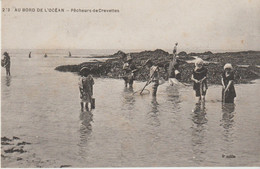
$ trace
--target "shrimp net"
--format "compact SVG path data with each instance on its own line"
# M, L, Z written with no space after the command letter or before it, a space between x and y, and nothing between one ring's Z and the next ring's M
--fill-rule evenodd
M144 89L143 91L141 90L136 91L132 94L135 95L142 95L140 96L145 95L151 94L150 93L150 91L148 89ZM142 91L142 93L140 92Z

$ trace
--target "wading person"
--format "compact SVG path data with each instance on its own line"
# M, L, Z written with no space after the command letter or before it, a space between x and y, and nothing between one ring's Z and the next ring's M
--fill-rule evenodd
M4 59L2 61L2 66L6 68L6 74L7 76L11 76L10 69L11 63L9 54L7 52L4 52L3 56L4 54Z
M153 88L152 92L152 96L156 97L155 96L157 95L157 91L159 84L159 78L160 80L159 73L159 67L154 65L152 61L149 59L148 59L145 64L147 67L147 69L148 67L150 72L149 77L149 83L147 84L152 83L153 83L152 90Z
M125 82L125 86L126 88L129 83L129 87L132 88L133 86L134 79L136 67L133 62L133 60L130 54L128 54L126 60L126 61L123 66L124 73L124 77L123 78Z
M222 90L222 102L225 103L234 103L234 99L236 96L236 94L234 84L234 74L232 70L233 69L231 64L227 63L224 67L224 73L223 71L221 80L223 89Z
M178 80L178 82L181 78L181 75L179 71L179 66L181 61L180 61L178 56L177 56L175 57L174 58L174 59L170 61L168 69L168 77L170 85L173 85L172 78L174 78Z
M91 106L93 98L93 90L94 80L91 74L90 75L91 70L85 67L83 67L80 71L81 78L80 76L79 81L79 86L81 103L81 109L83 112L84 108L88 111L89 111L92 106ZM89 106L90 104L90 108Z
M191 79L194 83L193 88L195 91L195 95L197 99L197 103L198 102L202 99L204 102L205 98L206 92L208 88L207 85L207 71L208 71L203 65L203 60L201 58L197 58L195 62L195 67L193 71Z
M31 51L29 54L29 58L31 58Z
M173 56L174 58L177 54L177 50L178 42L176 42L173 50Z

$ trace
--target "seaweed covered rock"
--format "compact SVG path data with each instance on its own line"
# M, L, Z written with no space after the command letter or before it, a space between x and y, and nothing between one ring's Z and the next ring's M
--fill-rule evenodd
M120 50L116 53L112 55L115 57L116 57L120 59L125 59L127 55L127 54L123 52Z
M208 80L209 84L221 84L221 76L223 69L224 63L230 63L234 66L235 79L235 83L245 83L251 80L259 78L260 74L260 70L258 67L260 64L260 52L251 52L218 53L214 54L210 51L202 53L192 53L180 52L179 55L183 62L179 67L182 77L181 81L187 83L191 83L191 75L194 68L194 63L188 63L184 60L195 59L191 56L198 56L204 60L208 61L206 65L204 66L208 68ZM72 65L58 66L55 70L66 72L73 72L77 73L81 68L85 66L90 68L91 72L94 76L99 77L121 78L124 74L123 66L126 55L123 51L118 51L116 54L110 55L106 61L85 62L81 64L77 65ZM136 80L143 81L149 79L149 70L143 65L147 59L151 59L155 65L160 66L160 73L162 77L167 77L167 65L173 56L167 52L159 49L152 51L145 51L141 52L131 53L133 59L132 61L136 66L140 68L136 75ZM238 66L242 64L249 66L244 67L240 66Z
M181 52L177 54L180 56L184 56L185 58L187 55L188 54L184 51Z

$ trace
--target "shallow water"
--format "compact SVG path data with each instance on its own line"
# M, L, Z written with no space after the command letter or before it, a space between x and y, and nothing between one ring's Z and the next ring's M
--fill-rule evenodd
M108 79L95 79L94 94L96 101L96 109L91 112L81 112L78 85L78 75L71 73L64 73L53 70L56 66L60 65L80 63L88 59L77 59L57 57L42 58L40 57L31 59L14 57L12 61L10 78L5 77L5 71L2 67L2 81L1 85L2 97L2 103L1 112L2 116L1 131L2 136L11 137L15 136L33 144L24 146L26 153L21 154L17 153L9 154L10 158L2 159L2 167L59 167L64 164L74 167L141 167L160 166L164 167L171 166L259 166L260 162L260 116L259 112L260 104L257 96L260 88L260 79L253 84L246 84L236 85L237 97L234 105L227 105L223 107L220 101L221 93L221 86L210 86L207 95L205 105L196 106L191 86L179 88L175 87L169 87L166 83L159 86L157 99L153 99L151 95L137 96L132 96L133 91L125 88L122 80ZM145 82L135 82L133 90L135 91L141 89ZM14 160L20 156L23 160Z

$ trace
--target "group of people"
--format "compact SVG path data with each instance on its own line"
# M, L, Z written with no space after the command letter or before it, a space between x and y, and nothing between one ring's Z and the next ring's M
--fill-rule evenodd
M193 87L195 94L196 97L198 102L201 100L205 101L205 96L207 92L208 87L207 82L207 73L208 69L203 66L203 61L201 58L197 58L195 62L195 67L192 73L191 80L194 82ZM234 103L234 98L236 97L236 93L234 85L234 74L232 65L229 63L228 63L224 65L224 70L221 77L222 91L222 102L225 103Z
M152 60L148 59L143 66L138 67L133 63L133 59L129 53L126 57L125 63L123 65L124 74L123 78L125 83L125 87L133 88L133 83L135 79L136 73L143 67L147 67L149 71L149 79L146 84L152 83L152 96L156 96L160 78L159 69L159 65L154 63ZM195 95L197 102L205 101L205 97L208 89L207 80L207 75L208 71L206 67L204 67L204 61L200 58L195 59L195 67L192 73L191 78L193 82L193 90L195 91ZM84 109L84 108L89 109L88 105L92 103L93 89L94 81L92 75L88 72L92 72L87 68L83 67L80 71L81 77L79 83L80 94L81 102L81 108ZM222 102L227 103L234 103L234 99L236 96L234 85L234 76L233 69L231 64L227 63L224 67L224 71L221 80L223 89L222 92ZM167 76L170 84L174 86L174 80L181 80L181 74L179 70L179 66L181 62L185 62L178 58L177 52L177 47L178 43L176 43L174 47L173 53L173 57L170 61L164 68L167 72Z
M148 59L142 67L138 67L133 63L133 59L129 53L123 66L124 74L123 78L125 83L125 87L133 88L133 83L135 79L136 74L141 68L146 67L149 69L149 79L147 83L148 84L152 83L152 94L154 97L156 96L160 78L159 69L160 66L158 64L154 64L152 60ZM91 74L91 69L84 67L79 71L81 76L79 82L79 86L81 102L81 109L87 109L94 108L95 100L93 97L93 90L94 80ZM193 82L193 87L197 101L205 101L205 96L207 92L208 87L207 82L207 74L208 70L203 64L203 59L197 58L195 62L195 67L192 73L191 78ZM224 72L223 70L221 81L223 89L222 90L222 102L227 103L234 103L234 98L236 97L236 93L234 85L234 76L232 64L228 63L224 67ZM173 80L181 80L181 74L179 70L179 66L182 61L177 54L177 47L178 43L176 43L173 52L173 57L170 61L168 65L164 66L165 71L167 71L167 77L171 85L174 85ZM10 70L11 62L10 56L7 52L3 52L4 57L1 61L2 67L6 68L6 75L11 76ZM31 53L30 51L29 57L31 57Z

